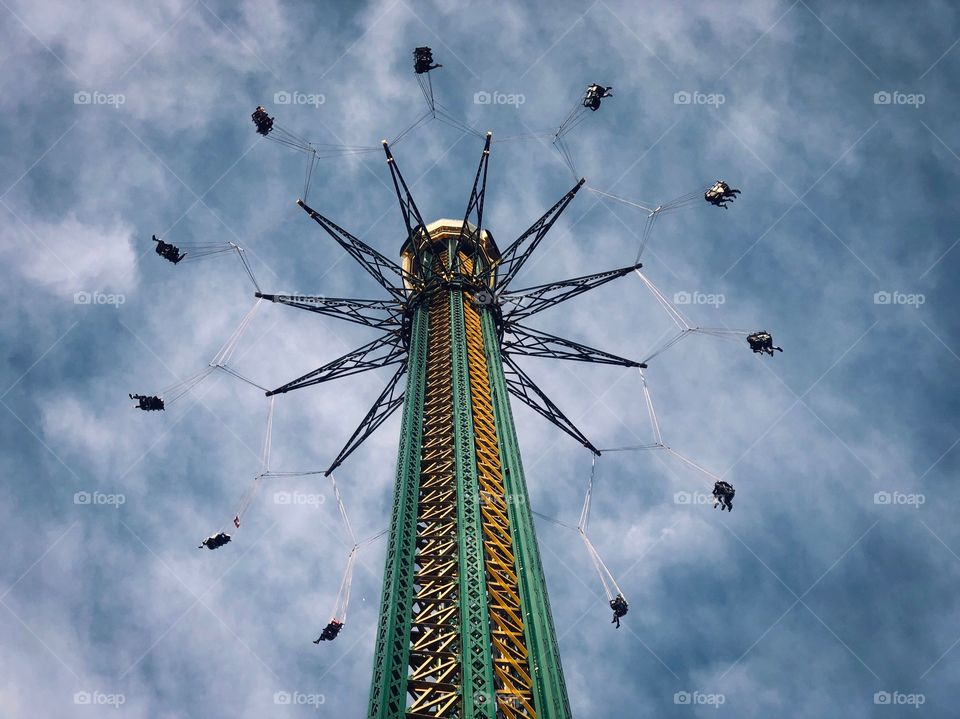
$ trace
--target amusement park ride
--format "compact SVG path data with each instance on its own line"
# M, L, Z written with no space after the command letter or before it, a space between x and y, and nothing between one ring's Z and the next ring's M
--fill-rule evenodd
M463 218L424 220L387 141L382 145L405 227L398 264L307 204L306 198L315 161L327 155L374 152L382 148L316 145L281 127L261 106L251 115L258 134L307 154L309 163L301 209L385 290L384 300L267 294L261 291L241 247L228 242L176 246L155 237L157 254L173 263L235 252L256 287L257 305L267 300L365 326L380 332L371 342L265 394L271 398L262 469L234 517L235 528L263 478L289 475L268 470L274 396L376 369L391 366L394 375L323 475L333 478L333 472L396 411L402 408L401 430L368 712L370 719L416 718L571 717L511 406L511 396L539 413L598 457L601 453L518 364L519 357L536 357L637 368L655 434L654 443L630 449L664 449L714 480L715 505L731 510L734 488L663 443L643 371L654 357L691 333L746 338L754 353L774 355L770 333L707 329L691 325L641 271L639 259L626 267L515 290L515 279L576 195L584 188L648 212L641 252L658 215L701 201L723 208L740 193L722 181L654 209L589 187L582 178L520 236L501 249L483 221L492 133L481 135L483 147ZM528 323L536 314L631 273L636 273L678 326L678 334L640 360L626 358L533 328ZM205 370L153 396L132 395L141 410L162 410L214 370L222 370L260 388L227 365L253 310ZM436 102L428 73L438 68L428 47L414 50L414 68L429 109L397 139L429 119L439 119L473 134L479 134ZM604 585L617 628L629 604L587 536L593 474L578 528ZM612 94L610 87L592 84L558 129L548 133L570 168L575 169L563 136ZM368 541L356 542L335 483L336 498L354 544L334 615L316 642L334 640L345 624L352 566L357 549ZM232 540L222 531L200 545L215 550Z

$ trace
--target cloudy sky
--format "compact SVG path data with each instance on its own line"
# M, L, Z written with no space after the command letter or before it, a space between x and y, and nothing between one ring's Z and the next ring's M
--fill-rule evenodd
M0 1L2 270L11 307L1 315L0 424L3 440L0 528L7 550L0 568L0 713L5 717L364 716L385 547L382 538L359 550L347 625L335 643L310 644L331 615L350 547L329 482L313 476L268 480L228 548L199 552L198 541L228 524L259 467L268 405L260 390L219 371L160 414L133 411L127 392L156 392L203 369L253 306L253 286L234 255L174 266L153 254L152 233L180 243L233 242L243 246L263 290L379 298L381 291L294 203L303 192L304 156L256 136L248 114L263 103L282 125L319 144L370 147L397 135L425 111L411 67L411 48L430 44L443 68L432 73L436 99L470 126L500 138L555 129L590 82L614 86L614 96L567 136L576 171L593 187L640 204L661 204L723 178L744 192L726 212L701 202L658 219L643 258L646 276L698 326L771 331L784 354L754 356L744 343L693 335L652 361L647 377L665 443L736 486L735 512L722 514L700 501L713 480L663 451L606 453L598 460L590 536L632 607L619 632L611 626L602 585L576 532L543 519L538 528L572 709L575 717L953 717L960 669L960 533L948 507L956 498L960 329L952 278L960 266L955 196L960 164L955 79L960 69L960 18L956 4L777 2L714 3L377 1L363 4L164 0L153 4L22 2ZM326 468L390 375L384 370L283 396L275 403L272 470L308 471ZM585 189L575 200L516 284L522 286L631 264L647 221L644 211ZM647 444L653 436L637 371L530 360L522 365L599 447ZM373 338L369 330L272 304L253 315L230 365L259 385L275 387ZM639 358L668 337L673 324L638 277L631 275L538 317L533 326ZM311 205L389 256L396 256L404 233L382 154L322 158L308 195ZM548 139L493 143L486 225L504 247L574 184L573 175ZM426 219L462 216L482 141L435 119L406 137L394 150ZM575 526L592 465L589 453L531 411L514 407L535 511ZM399 418L392 418L335 475L358 541L387 527ZM317 101L283 105L284 92Z

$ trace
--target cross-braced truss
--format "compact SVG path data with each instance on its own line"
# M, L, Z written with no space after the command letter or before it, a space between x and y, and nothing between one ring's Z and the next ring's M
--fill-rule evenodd
M635 361L521 325L520 321L639 269L641 264L511 291L507 288L584 184L583 178L497 257L491 266L478 274L478 282L489 287L494 311L502 331L502 345L510 392L594 453L596 448L515 362L514 357L527 356L631 367L644 366ZM409 329L403 318L442 277L433 276L425 283L300 200L299 205L392 296L383 300L264 294L256 295L271 301L382 330L387 332L369 343L268 393L283 393L391 365L405 363ZM467 242L469 233L479 236L482 226L491 138L488 132L470 195L460 234L447 256L450 271L456 273L462 248L478 244ZM426 225L387 142L383 145L407 235L419 253L428 239ZM394 392L401 373L397 372L329 469L333 470L402 404L402 395ZM405 279L410 290L402 288Z
M336 379L404 362L406 352L397 332L390 332L340 357L333 361L275 389L267 392L267 396L284 393Z
M635 265L571 279L558 281L523 289L513 292L503 292L499 296L500 305L510 307L502 313L506 321L517 321L528 317L623 276L642 267L640 263Z
M402 329L402 307L392 300L378 300L333 298L321 296L307 296L264 294L258 292L255 296L273 302L303 309L308 311L383 330Z

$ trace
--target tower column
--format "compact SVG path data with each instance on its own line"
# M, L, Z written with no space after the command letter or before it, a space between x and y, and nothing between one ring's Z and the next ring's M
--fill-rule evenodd
M368 713L369 719L388 719L405 716L411 616L414 583L413 558L416 550L421 466L421 448L423 444L429 323L428 308L420 307L413 311L408 358L407 385L401 425L396 477L384 575Z
M504 471L504 485L507 509L515 547L517 584L524 611L526 645L531 655L530 668L532 673L536 707L540 716L552 719L571 719L570 711L555 630L545 582L515 427L503 370L499 338L493 315L487 312L482 314L483 338L491 389L491 398L496 418L497 439Z
M409 385L405 403L392 518L368 717L372 719L501 719L570 718L501 362L495 305L476 303L476 295L492 287L493 281L480 281L492 239L475 231L451 245L451 234L461 228L440 220L440 227L406 257L407 271L421 283L410 287L410 320ZM452 251L458 254L456 262L446 261Z

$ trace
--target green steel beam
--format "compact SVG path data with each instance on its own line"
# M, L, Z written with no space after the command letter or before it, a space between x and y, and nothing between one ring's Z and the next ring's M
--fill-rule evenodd
M530 667L534 674L535 708L540 719L570 719L571 715L550 606L523 471L520 452L500 355L500 344L493 315L488 309L482 309L481 319L504 481L508 512L513 538L519 588L524 614L525 631Z
M496 705L484 559L472 405L470 392L463 291L453 288L449 291L452 362L452 384L457 490L460 564L459 591L461 626L461 718L466 719L496 719Z
M368 713L369 719L397 719L403 716L406 703L417 520L428 341L428 308L422 304L414 313L409 348L406 397L403 411L394 498L385 569Z
M419 501L424 412L429 344L429 303L422 303L412 312L407 381L396 480L368 712L368 719L402 719L406 714ZM459 566L460 666L460 706L456 719L497 719L497 702L487 588L478 474L463 289L438 286L431 290L448 294L454 450L456 481ZM532 673L535 708L539 719L570 719L571 715L542 568L502 362L500 341L493 312L483 307L480 312L484 346L523 618L529 668Z

